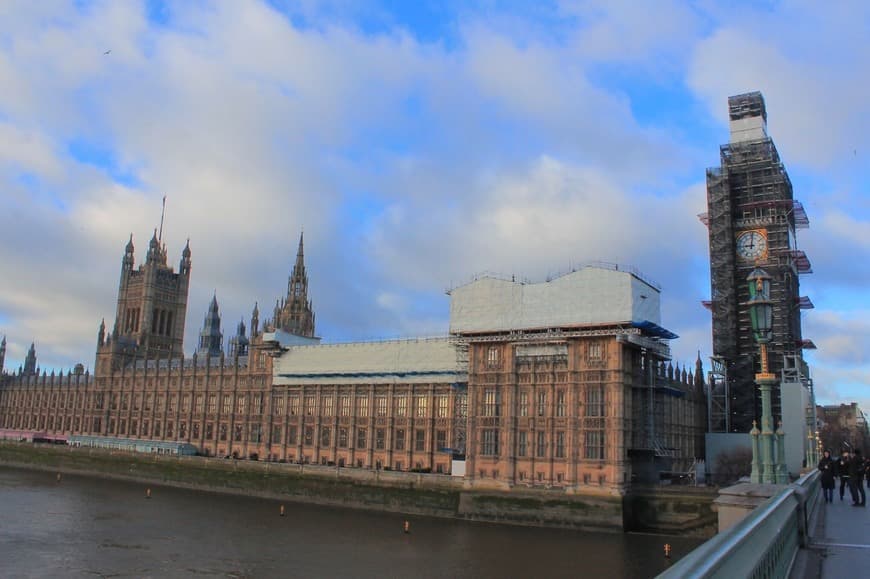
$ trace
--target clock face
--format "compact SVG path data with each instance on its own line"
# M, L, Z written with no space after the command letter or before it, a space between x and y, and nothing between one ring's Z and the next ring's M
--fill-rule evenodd
M761 259L766 257L768 247L766 235L763 231L754 230L741 233L737 238L737 253L739 257L749 260Z

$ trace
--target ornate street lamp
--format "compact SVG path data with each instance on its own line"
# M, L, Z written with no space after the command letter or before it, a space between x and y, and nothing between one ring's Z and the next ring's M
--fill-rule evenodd
M770 275L761 268L756 268L747 277L750 299L747 303L754 337L759 346L761 362L760 372L755 375L755 380L759 387L762 403L761 431L754 427L751 433L753 437L753 468L751 476L751 482L776 483L787 483L787 474L784 469L784 435L781 424L778 432L774 432L772 412L771 395L772 386L777 382L776 375L769 372L767 344L772 340L773 309L770 297ZM779 458L775 453L775 437L779 447Z

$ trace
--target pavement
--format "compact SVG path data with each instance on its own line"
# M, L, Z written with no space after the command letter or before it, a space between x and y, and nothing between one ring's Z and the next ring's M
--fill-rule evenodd
M850 494L847 488L842 502L839 497L839 481L834 493L834 502L825 504L820 495L818 505L819 515L807 552L808 557L804 565L797 567L791 576L803 579L855 577L870 576L870 507L853 507ZM870 494L865 482L865 493Z

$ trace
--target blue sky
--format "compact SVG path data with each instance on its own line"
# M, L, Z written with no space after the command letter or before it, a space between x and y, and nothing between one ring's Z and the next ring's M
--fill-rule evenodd
M0 331L10 340L7 367L16 368L34 339L42 367L67 368L79 361L91 366L99 319L112 323L120 257L131 231L140 261L167 195L165 239L173 263L189 236L193 253L193 276L187 321L187 350L192 349L212 292L217 292L226 332L248 316L256 300L266 312L284 290L302 228L319 333L328 341L443 334L447 331L448 300L443 291L487 270L539 281L582 263L597 260L633 265L663 286L663 324L682 337L671 345L679 363L710 355L710 319L699 303L710 295L706 232L696 215L705 210L704 168L718 165L718 146L727 141L727 96L759 89L766 97L770 130L812 223L797 239L815 269L800 282L817 307L804 315L804 333L820 347L808 355L820 401L870 403L870 312L865 291L870 278L870 78L865 74L870 58L870 9L866 3L665 1L441 2L359 2L349 1L152 2L4 2L0 8Z

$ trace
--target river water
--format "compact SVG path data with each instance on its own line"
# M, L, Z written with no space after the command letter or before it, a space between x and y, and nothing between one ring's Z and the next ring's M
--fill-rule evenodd
M595 533L495 525L333 508L286 502L286 515L279 517L279 501L151 486L152 499L145 499L145 485L66 475L58 483L54 474L0 467L0 577L70 577L244 577L463 578L652 577L668 566L663 554L663 543L671 543L673 562L701 541L648 535ZM403 521L410 522L410 534L403 533Z

